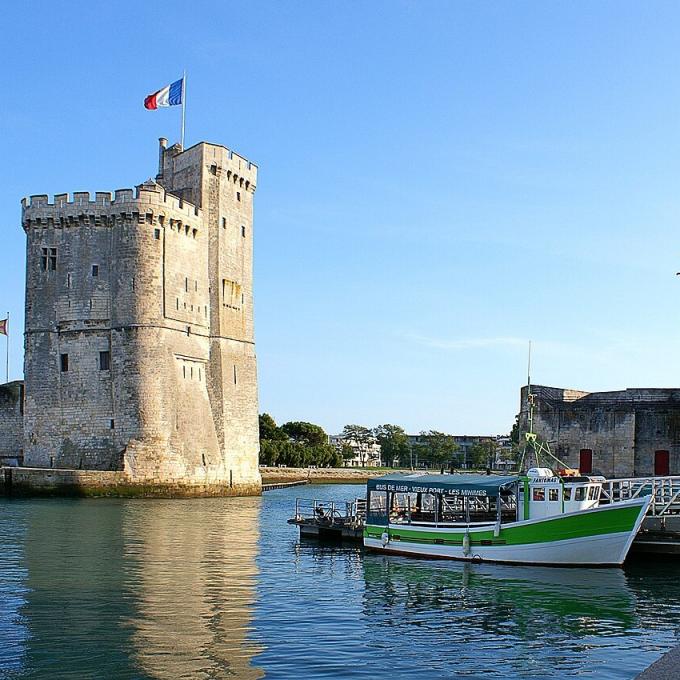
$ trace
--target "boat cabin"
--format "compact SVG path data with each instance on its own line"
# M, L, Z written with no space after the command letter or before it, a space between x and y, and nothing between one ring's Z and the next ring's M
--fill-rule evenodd
M367 520L368 524L389 525L400 524L433 526L502 524L575 512L598 506L602 485L602 478L584 477L564 478L557 476L548 468L532 468L526 476L460 475L395 474L369 480L367 486Z

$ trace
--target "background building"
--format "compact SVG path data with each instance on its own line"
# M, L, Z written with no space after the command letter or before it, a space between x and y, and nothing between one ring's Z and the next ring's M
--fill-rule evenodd
M680 470L680 389L628 389L620 391L591 393L568 389L531 385L535 405L534 430L551 448L558 458L572 468L578 468L585 473L598 473L610 477L619 477L678 474ZM525 386L521 392L521 407L519 416L520 434L528 430L528 390Z

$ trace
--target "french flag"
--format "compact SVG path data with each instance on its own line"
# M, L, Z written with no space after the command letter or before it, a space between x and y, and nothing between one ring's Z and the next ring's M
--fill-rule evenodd
M147 96L144 101L144 107L149 110L154 110L158 108L178 105L182 104L184 88L184 77L167 86L154 93Z

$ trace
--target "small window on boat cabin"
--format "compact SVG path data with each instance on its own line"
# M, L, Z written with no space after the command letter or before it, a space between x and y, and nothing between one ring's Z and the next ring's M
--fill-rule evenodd
M533 490L532 500L536 502L541 501L545 501L545 487L534 487Z
M571 501L572 493L572 488L570 487L564 487L563 494L564 501L567 502Z
M588 487L588 499L591 500L596 500L598 496L597 493L598 487L597 487L593 485L593 486Z
M550 488L548 491L548 500L552 502L560 500L559 499L559 489L555 488Z
M387 491L377 491L373 490L370 492L369 503L369 512L374 513L385 514L387 509Z
M586 487L584 486L575 487L574 500L578 502L583 501L586 499Z

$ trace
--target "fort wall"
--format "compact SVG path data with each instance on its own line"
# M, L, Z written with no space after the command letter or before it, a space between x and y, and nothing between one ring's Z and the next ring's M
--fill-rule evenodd
M22 380L0 385L0 465L21 463L23 459L23 402L24 388Z
M534 400L534 430L543 441L547 442L558 458L571 467L579 468L581 451L592 451L592 471L611 478L654 475L657 452L668 452L669 474L680 474L680 389L630 389L618 391L591 393L542 386L532 385ZM521 393L521 404L519 417L520 433L528 430L528 392L525 386Z

